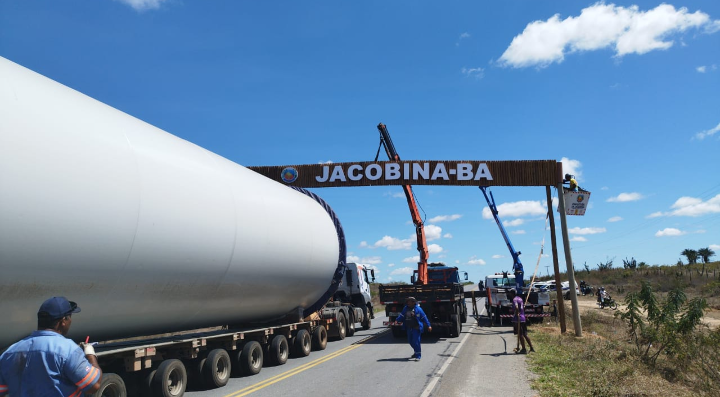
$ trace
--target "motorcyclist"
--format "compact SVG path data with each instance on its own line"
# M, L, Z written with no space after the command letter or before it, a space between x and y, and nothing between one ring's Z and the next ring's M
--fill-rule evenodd
M605 289L601 286L598 291L597 293L598 297L598 302L601 306L603 305L605 300L607 297L607 293Z

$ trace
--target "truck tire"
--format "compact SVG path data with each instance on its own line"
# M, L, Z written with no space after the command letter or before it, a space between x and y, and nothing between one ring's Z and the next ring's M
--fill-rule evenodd
M151 390L153 397L173 397L182 396L185 391L187 383L187 375L186 370L182 362L177 359L168 359L161 362L154 375L150 383Z
M309 355L311 351L312 346L310 333L304 329L300 329L293 340L293 355L296 357L304 357Z
M317 351L325 349L327 345L327 341L328 337L326 328L322 325L318 325L313 331L312 338L312 349Z
M461 316L460 314L461 319L461 323L463 324L467 322L467 307L464 305L462 305L461 308Z
M113 373L102 373L102 379L100 385L100 389L96 392L92 394L88 394L88 396L93 397L127 397L127 390L123 379L119 376Z
M346 334L348 337L352 337L355 333L355 319L353 318L353 314L351 313L348 318L347 321Z
M229 354L223 349L213 349L208 355L201 367L201 373L204 386L212 389L225 386L229 382L231 371L231 362Z
M450 337L457 337L460 335L461 329L461 324L459 320L460 320L458 315L454 314L450 316L452 325L450 327L449 331Z
M242 351L238 355L238 362L237 360L239 374L246 376L258 374L261 370L263 365L263 350L259 342L255 341L250 341L244 344Z
M338 312L337 317L337 329L338 333L337 338L340 340L344 340L346 336L347 329L345 316L343 312Z
M371 327L371 323L370 312L367 307L363 307L363 320L361 324L363 330L369 330Z
M400 326L393 326L392 328L391 326L392 333L395 338L402 338L407 336L405 330L404 332Z
M275 335L268 346L268 351L269 355L267 361L272 365L282 365L286 363L288 359L289 353L289 345L287 339L284 335Z

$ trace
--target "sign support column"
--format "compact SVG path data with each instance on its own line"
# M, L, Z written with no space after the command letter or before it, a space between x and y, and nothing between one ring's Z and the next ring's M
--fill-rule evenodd
M569 285L569 290L572 306L573 320L576 336L581 337L582 335L581 321L579 311L577 295L575 286L574 267L571 254L568 234L565 202L563 193L562 176L562 163L558 163L558 181L556 187L558 192L559 204L558 209L560 213L561 227L567 270ZM556 285L556 289L560 287L560 295L557 300L562 299L562 289L560 285Z
M558 255L554 217L552 203L551 190L551 186L546 186L546 192L548 207L548 213L551 231L551 241L553 260L554 272L554 276L556 284L556 292L559 285L561 286ZM562 334L566 333L566 324L564 304L562 296L562 291L556 298L557 302L557 309Z

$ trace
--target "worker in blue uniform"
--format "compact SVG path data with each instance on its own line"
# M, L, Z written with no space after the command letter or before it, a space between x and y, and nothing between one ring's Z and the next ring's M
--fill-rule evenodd
M80 307L63 297L53 297L43 303L38 312L38 329L29 336L9 347L0 357L0 397L8 395L12 397L56 396L69 396L76 397L99 390L102 374L92 345L83 343L79 346L66 337L72 322L72 314L80 312Z
M426 325L428 332L432 331L431 325L426 315L422 309L417 303L416 297L408 297L406 300L406 304L397 318L396 321L403 324L403 329L407 330L408 341L414 352L410 359L419 360L421 359L421 335Z

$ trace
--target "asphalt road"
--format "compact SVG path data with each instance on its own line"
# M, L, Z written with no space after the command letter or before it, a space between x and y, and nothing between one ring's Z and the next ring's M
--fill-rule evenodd
M493 395L534 396L528 382L530 376L526 369L524 356L514 354L515 340L510 327L492 327L478 326L474 318L469 318L458 339L423 334L422 343L423 358L419 361L408 361L413 352L405 339L394 338L382 324L386 317L378 315L373 321L373 326L369 331L357 330L355 335L342 341L330 341L324 351L313 351L307 358L290 358L285 365L274 367L264 367L260 373L254 376L234 378L223 388L212 390L185 392L189 397L239 397L249 395L256 397L266 397L282 395L311 395L317 397L355 396L372 394L392 396L396 395L417 396L462 396ZM478 308L484 307L484 301L478 301Z

